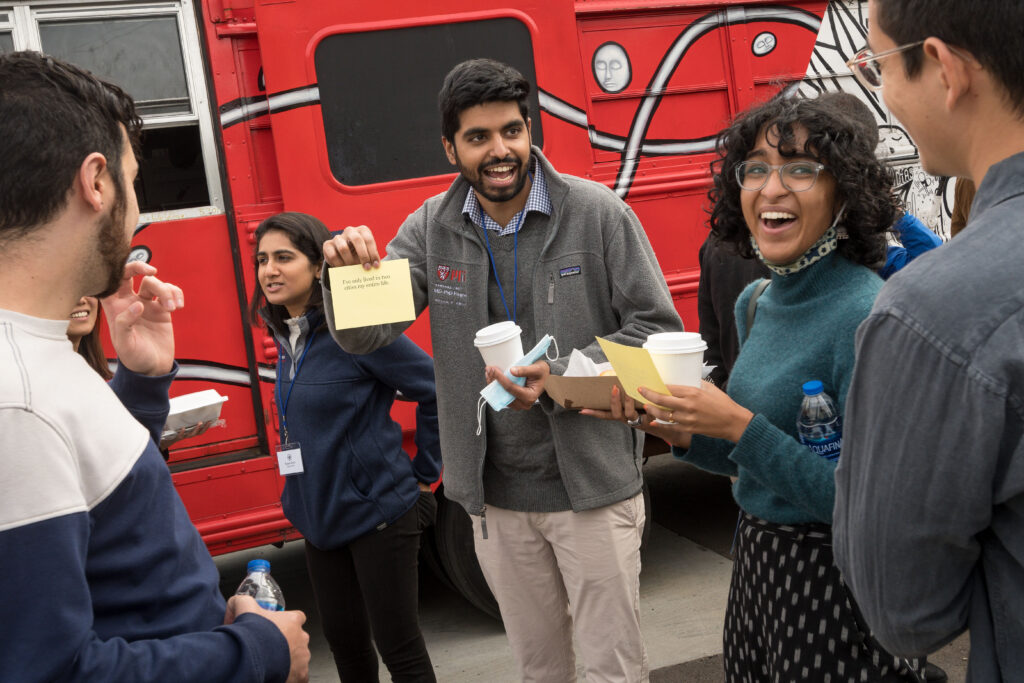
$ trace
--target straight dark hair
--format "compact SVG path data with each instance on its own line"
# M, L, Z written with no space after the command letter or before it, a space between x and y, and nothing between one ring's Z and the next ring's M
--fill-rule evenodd
M100 322L102 310L97 313L96 323L91 331L79 340L78 352L87 362L104 380L109 381L113 376L103 349L100 336Z
M65 207L75 176L86 157L97 151L105 156L119 199L125 196L122 170L123 126L137 155L142 123L132 100L122 89L64 61L37 52L22 51L0 55L0 216L0 242L10 242L25 236L52 218Z
M528 109L527 98L530 92L530 84L516 68L492 59L481 58L464 61L453 68L446 76L438 96L443 136L450 142L454 142L454 137L460 127L460 116L463 111L477 105L493 102L516 102L524 122L528 119Z
M283 212L270 217L261 222L255 231L256 251L263 236L271 231L279 231L287 235L294 247L316 265L323 264L322 244L331 238L331 234L327 227L317 218L311 215L299 212ZM263 315L278 330L283 332L287 329L286 320L291 317L286 308L282 305L272 304L267 301L258 277L259 265L254 255L253 261L255 286L250 305L250 318L253 324L259 326L263 321ZM314 280L310 297L305 312L315 309L323 310L323 294L318 280Z
M876 0L878 27L898 45L910 44L931 37L936 37L951 45L967 51L982 65L1003 88L1008 102L1020 117L1024 117L1024 3L1018 0L886 0ZM901 56L907 77L915 78L923 66L923 52L921 47L902 52Z
M884 165L874 156L876 139L866 133L863 117L851 110L846 96L826 93L812 99L782 94L739 115L730 127L719 133L717 145L719 158L712 162L713 186L708 195L712 207L708 225L723 243L731 243L740 255L749 258L754 255L741 204L741 190L735 175L736 166L745 160L763 130L778 138L777 149L784 158L808 153L824 165L836 182L836 203L846 206L837 226L846 228L849 237L839 241L838 252L852 262L876 269L884 263L886 254L886 234L899 215L899 205ZM796 128L802 128L807 134L804 147L796 144Z

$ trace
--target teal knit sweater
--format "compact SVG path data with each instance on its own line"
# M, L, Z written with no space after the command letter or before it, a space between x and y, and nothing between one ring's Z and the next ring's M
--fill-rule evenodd
M854 363L855 330L868 314L883 282L874 272L833 253L799 272L788 276L772 275L772 283L758 300L755 322L748 337L746 326L746 310L755 282L748 286L738 298L735 309L739 338L746 338L729 379L728 392L734 401L756 413L738 443L695 435L688 450L673 448L676 456L709 471L737 477L732 494L742 509L756 517L782 524L817 522L831 523L835 493L834 474L836 464L817 455L797 440L796 422L802 398L801 384L812 379L820 380L843 414Z

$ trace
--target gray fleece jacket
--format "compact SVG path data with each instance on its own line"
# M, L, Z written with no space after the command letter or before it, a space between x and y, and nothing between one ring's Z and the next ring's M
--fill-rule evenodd
M538 335L550 333L557 341L561 357L550 363L553 374L562 374L574 347L597 361L605 360L594 337L639 347L651 333L680 330L682 326L657 261L639 221L629 206L604 185L556 172L537 147L532 152L544 168L553 209L539 260L520 266L520 278L532 277L532 301L519 301L520 317L532 316ZM429 306L444 470L445 494L472 514L484 513L482 477L487 435L475 436L477 399L486 382L483 361L473 342L476 331L488 324L488 288L490 265L481 230L463 215L462 208L469 186L460 175L447 191L429 199L405 221L387 248L387 259L409 258L416 315ZM544 394L540 400L551 430L559 470L574 511L598 508L629 498L641 490L642 435L619 423L602 421L561 409ZM328 278L322 278L330 332L342 348L352 353L368 353L396 339L411 322L335 331Z

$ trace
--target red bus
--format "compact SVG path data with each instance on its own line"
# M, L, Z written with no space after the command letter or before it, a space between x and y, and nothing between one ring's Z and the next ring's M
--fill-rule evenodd
M213 388L230 399L223 406L224 426L174 444L168 460L176 486L209 550L216 554L299 537L282 514L278 498L282 485L272 453L278 438L273 386L276 351L266 330L251 326L245 314L253 287L253 232L261 219L285 209L309 212L337 230L349 224L369 224L383 243L426 198L446 189L454 175L442 152L436 94L445 72L462 59L486 55L511 63L538 86L530 100L535 141L559 170L606 183L631 204L647 231L685 326L696 331L697 251L706 234L704 207L715 135L737 112L810 74L817 78L802 87L847 87L840 58L863 44L865 13L860 3L795 0L784 5L757 0L457 0L365 2L324 0L0 1L0 50L36 49L67 59L122 85L136 100L146 125L138 193L142 213L131 258L147 260L186 292L187 307L174 315L180 371L171 395ZM491 606L474 558L467 517L455 505L442 505L434 537L426 543L430 558L474 603ZM408 333L425 350L432 348L427 321L420 318ZM413 409L399 401L395 417L411 431ZM834 40L814 48L820 30Z

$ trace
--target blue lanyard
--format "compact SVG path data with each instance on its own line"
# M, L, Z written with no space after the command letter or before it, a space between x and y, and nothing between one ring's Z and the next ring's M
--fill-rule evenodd
M482 228L484 234L486 247L488 252L495 278L506 314L509 320L516 322L517 306L517 288L518 272L517 249L518 234L527 213L526 207L524 206L514 232L514 274L513 307L512 312L510 313L503 290L493 254L489 242L488 233L490 231L486 228Z
M281 412L281 419L285 443L289 442L286 420L287 405L296 379L301 369L302 364L318 331L313 330L295 367L295 371L289 384L288 392L282 400L281 390L282 378L282 363L278 363L278 381L276 387L278 404Z

